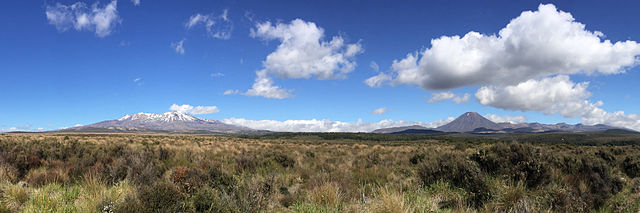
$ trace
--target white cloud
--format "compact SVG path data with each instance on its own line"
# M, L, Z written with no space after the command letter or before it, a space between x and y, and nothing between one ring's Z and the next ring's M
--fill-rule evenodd
M102 8L98 7L98 3L93 4L90 9L84 2L77 2L71 5L65 5L58 3L54 6L47 5L46 10L46 16L50 24L54 25L61 33L73 27L74 29L79 31L83 30L92 31L99 37L104 37L110 34L113 30L121 21L117 9L117 0L113 0Z
M275 51L269 54L263 62L264 69L256 72L257 76L252 88L244 94L252 96L261 96L269 98L283 98L292 97L290 91L273 85L273 81L269 75L273 75L285 79L298 79L302 78L307 79L314 77L318 79L327 79L342 78L355 69L356 64L353 60L354 56L364 51L359 43L351 44L345 44L344 39L339 36L332 37L330 41L324 40L324 30L312 22L307 22L300 19L296 19L287 24L280 23L276 24L269 22L258 23L255 28L251 30L251 36L267 40L279 40L281 43Z
M403 126L420 125L430 128L434 128L450 122L455 119L452 117L449 118L428 123L403 121L383 120L376 122L364 122L360 120L356 122L352 122L332 121L328 119L320 120L315 119L309 120L287 120L283 121L271 120L249 120L241 118L230 118L221 120L224 123L243 126L255 129L259 129L272 131L291 132L369 132L377 129Z
M233 29L233 24L228 17L228 10L226 9L219 15L209 14L205 15L198 13L191 16L185 25L186 29L191 29L201 25L205 28L206 31L209 36L214 38L226 40L231 38L231 33Z
M392 77L391 76L384 73L379 73L378 75L371 77L365 80L364 83L373 88L377 88L381 87L383 83L388 81L392 79Z
M142 0L131 0L133 4L137 6L140 5L141 1Z
M453 102L457 104L465 103L468 102L471 95L468 93L466 93L462 96L457 96L452 99Z
M170 106L170 110L194 115L215 113L219 112L219 109L215 106L196 106L196 107L189 105L185 104L181 105L174 104Z
M627 114L622 111L613 112L609 112L599 107L604 104L600 101L593 103L586 100L591 94L587 90L588 82L576 83L572 82L568 76L560 75L555 77L538 80L529 80L513 86L498 87L494 86L481 87L476 93L476 97L481 104L495 107L505 109L525 111L539 111L548 114L557 114L567 117L580 117L583 124L593 125L596 124L605 124L618 127L629 128L640 131L640 116L636 114Z
M523 116L501 116L494 114L485 114L484 117L496 123L505 123L505 122L514 124L523 123L527 121L527 118Z
M247 96L261 96L267 98L282 99L294 97L291 93L293 91L289 90L283 89L278 86L273 85L273 80L267 75L266 70L256 71L257 76L253 85L251 89L244 93L243 94Z
M239 90L227 90L222 94L225 95L234 95L239 93Z
M394 60L389 74L378 74L393 76L387 79L392 85L405 84L416 85L427 90L451 89L470 86L480 86L475 95L481 104L503 109L526 111L538 111L547 114L558 114L567 117L580 117L583 123L588 124L600 123L631 128L640 130L638 115L620 112L608 112L601 108L602 102L591 102L587 100L591 95L587 90L588 82L575 83L569 80L569 75L581 74L590 75L596 74L605 75L622 73L639 64L640 46L636 41L608 41L602 32L586 30L584 24L576 21L570 13L559 11L553 4L540 4L537 11L525 11L511 21L496 34L487 35L472 31L462 36L444 36L431 40L430 47L419 53L410 53L402 59ZM458 99L454 98L453 102L465 102L465 96ZM372 85L382 85L378 82Z
M530 80L511 86L486 86L479 88L475 95L481 104L504 109L526 111L540 111L549 114L560 113L565 116L570 117L574 117L580 115L582 109L578 109L574 107L566 108L567 104L580 104L591 95L587 90L588 82L576 83L572 82L567 75L561 75L551 78L545 78L541 80Z
M371 112L372 114L377 115L383 114L387 112L389 110L385 107L380 107L382 108L378 108Z
M139 78L136 78L132 81L135 83L136 83L142 80L142 79L138 77Z
M450 99L454 97L455 95L455 94L449 91L447 92L445 92L433 93L431 98L428 101L428 103L434 103Z
M585 124L607 124L613 126L634 129L632 130L640 131L640 115L636 114L627 114L623 111L607 112L598 106L602 105L602 102L599 102L595 104L589 104L587 109L589 109L581 119L581 122Z
M174 43L172 41L171 46L176 52L177 53L178 53L182 55L184 55L185 51L184 46L183 47L185 39L183 39L178 42Z
M620 73L637 64L640 51L640 45L634 41L622 41L613 43L608 40L603 40L604 36L601 32L585 30L585 25L575 21L571 14L557 10L553 4L539 5L538 11L526 11L506 25L497 35L486 35L472 31L463 36L444 36L431 40L431 47L420 54L409 54L405 59L393 61L392 72L396 75L392 81L396 84L413 84L429 90L436 89L449 89L473 85L485 85L489 84L504 85L514 84L531 79L559 74L597 73L604 74Z
M379 72L379 66L375 61L371 61L370 63L370 67L376 72Z
M27 124L26 125L22 125L8 128L9 129L0 129L0 132L4 132L17 131L31 131L32 128L31 125Z

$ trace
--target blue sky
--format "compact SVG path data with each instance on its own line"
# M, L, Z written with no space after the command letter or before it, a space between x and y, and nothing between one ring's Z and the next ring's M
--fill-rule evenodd
M48 0L44 1L10 1L0 8L0 47L0 98L0 130L48 130L118 118L126 114L141 112L160 113L169 111L172 104L209 107L210 111L193 113L200 117L255 127L269 123L299 130L297 124L308 123L331 126L330 131L357 131L416 122L427 126L472 110L498 121L556 123L603 123L640 129L637 91L640 78L638 71L640 28L634 27L640 15L635 10L639 5L635 1L599 2L572 1L552 2L515 1L195 1L140 0L138 5L128 0L111 1ZM561 22L552 26L583 24L585 29L574 29L561 35L545 31L535 19ZM531 35L541 36L546 44L555 42L547 39L560 39L564 45L559 51L553 45L531 44ZM270 87L258 94L249 92L256 80L271 80ZM498 32L519 17L523 21L509 25L526 28L504 37ZM455 48L446 45L467 45L478 49L455 55L445 51ZM394 68L394 63L409 58L408 53L418 59L410 67ZM523 51L495 50L516 40ZM437 51L432 42L444 37L454 39ZM283 57L296 51L308 54L304 61ZM368 85L365 81L375 76L387 79L378 85ZM477 41L462 38L471 31L478 33ZM629 41L618 47L607 47L605 39L612 43ZM522 11L533 11L533 21L525 19ZM321 38L310 41L298 35L315 35ZM322 58L338 58L341 62L322 62ZM342 41L341 45L329 46L334 37ZM405 79L401 75L414 75L423 80ZM567 12L574 20L557 19ZM264 95L278 93L278 87L286 97ZM552 59L541 57L548 53L557 55ZM561 37L576 34L584 37ZM82 13L90 19L80 20ZM474 66L486 62L484 68ZM435 95L445 100L436 101Z

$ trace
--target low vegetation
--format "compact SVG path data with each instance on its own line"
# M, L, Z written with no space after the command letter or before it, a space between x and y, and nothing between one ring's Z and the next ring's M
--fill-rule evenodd
M633 136L602 135L603 140L587 143L597 137L587 137L589 141L575 139L583 136L559 134L479 136L465 135L438 135L434 136L357 134L274 134L259 136L216 136L117 134L8 134L0 134L0 212L452 212L638 212L640 208L640 146L635 144ZM544 137L552 141L543 143Z

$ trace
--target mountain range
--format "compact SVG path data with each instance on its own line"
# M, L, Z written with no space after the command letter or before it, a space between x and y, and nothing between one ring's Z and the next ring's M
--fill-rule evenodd
M531 133L554 132L579 132L602 131L612 129L628 129L600 124L592 125L588 125L578 124L572 125L564 123L552 124L528 123L523 123L515 124L506 122L504 123L496 123L486 118L475 112L466 112L451 122L442 126L435 128L428 128L418 125L378 129L371 132L374 133L392 134L413 133L439 133L450 132L473 133Z
M220 133L265 133L270 131L261 130L257 130L246 127L228 124L215 120L199 118L183 112L174 111L160 114L146 113L138 113L127 115L115 120L108 120L88 125L80 126L58 130L60 132L152 132L175 133L197 133L201 134ZM563 123L553 124L527 123L496 123L486 118L475 112L466 112L451 122L436 128L429 128L418 125L379 129L372 131L372 133L395 134L428 134L452 132L488 134L493 133L531 133L554 132L578 132L601 131L612 129L625 129L601 124L595 125L584 125L580 124L572 125Z
M67 132L157 132L180 133L247 133L264 132L245 127L227 124L214 120L198 118L188 114L176 111L171 112L166 112L162 114L144 113L138 113L124 116L116 120L109 120L87 125L63 129L58 131Z

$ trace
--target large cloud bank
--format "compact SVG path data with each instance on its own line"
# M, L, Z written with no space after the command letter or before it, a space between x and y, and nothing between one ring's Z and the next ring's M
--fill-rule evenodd
M537 11L526 11L510 21L498 34L487 35L472 31L462 36L444 36L431 40L431 46L420 53L410 53L405 57L393 62L390 73L381 73L365 81L370 87L378 87L386 82L392 85L404 84L415 85L428 90L447 90L471 86L480 86L474 97L483 105L510 110L537 111L549 114L559 114L566 117L581 117L582 123L589 124L603 123L640 130L639 116L634 114L626 114L622 111L608 112L601 108L602 102L592 102L587 99L592 95L588 90L589 82L574 83L570 79L570 75L606 75L623 73L639 63L640 45L634 41L608 41L602 32L587 30L584 24L577 22L570 13L561 11L551 4L544 4L539 6ZM434 101L452 98L451 93L443 92L434 95Z
M453 116L449 118L428 123L404 121L383 120L378 122L364 122L360 120L356 122L333 121L328 119L320 120L316 119L308 120L287 120L283 121L271 120L249 120L241 118L231 118L220 120L224 123L235 125L245 126L250 128L273 131L286 132L370 132L377 129L402 126L419 125L430 128L434 128L448 123L454 120Z

